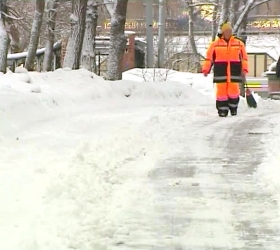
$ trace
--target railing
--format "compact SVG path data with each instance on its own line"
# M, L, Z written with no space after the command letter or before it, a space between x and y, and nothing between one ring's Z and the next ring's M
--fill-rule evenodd
M21 64L25 64L25 62L27 55L28 52L22 52L20 53L8 54L7 59L7 64L10 69L14 72L16 67L20 66ZM53 64L53 70L57 69L60 62L59 60L60 58L61 42L59 41L55 43L53 47L54 51L53 50L54 55L53 57L53 61L52 66ZM44 55L46 48L41 48L36 51L36 59L34 63L34 65L36 69L38 72L42 71L42 66Z
M102 70L101 67L102 62L109 54L110 37L108 36L100 36L95 38L95 52L97 65L97 72L100 76ZM16 67L17 67L23 64L24 66L28 52L20 52L22 53L8 54L7 61L8 67L14 72ZM61 67L61 54L62 44L61 46L61 41L59 41L54 44L53 48L54 50L53 54L54 53L52 65L52 70L54 70L60 67ZM43 61L44 55L46 48L42 48L37 50L36 54L36 58L34 64L34 70L41 72L43 67ZM125 32L126 38L130 37L128 36L135 33L132 32ZM127 41L129 45L129 40L127 40Z
M96 37L95 42L95 51L99 64L101 61L100 57L104 56L108 56L109 52L110 37ZM7 64L10 69L14 72L16 67L17 67L23 64L24 66L27 55L28 52L22 52L20 53L8 54L7 59ZM57 41L53 46L54 52L52 67L52 70L54 70L60 67L61 67L60 58L61 60L61 41ZM36 58L34 64L34 70L40 72L42 71L42 67L44 55L46 48L42 48L37 50L36 54Z

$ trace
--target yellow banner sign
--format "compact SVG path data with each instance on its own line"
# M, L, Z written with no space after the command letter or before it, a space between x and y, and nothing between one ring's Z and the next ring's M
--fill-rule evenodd
M125 30L142 30L146 28L146 22L142 21L127 20L125 24ZM106 29L110 29L111 25L111 23L110 21L106 21L103 26L105 30ZM156 29L158 28L158 22L154 21L153 22L153 28ZM165 26L166 28L170 28L171 26L172 25L168 22L166 22Z
M248 23L248 27L257 28L280 28L280 20L255 20L257 21L253 21Z

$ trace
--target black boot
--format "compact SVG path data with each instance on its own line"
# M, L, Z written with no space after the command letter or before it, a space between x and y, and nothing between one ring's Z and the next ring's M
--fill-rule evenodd
M229 99L229 106L230 112L232 116L236 116L237 114L238 105L239 101L239 97L237 98L233 98Z
M218 111L218 115L221 117L226 117L228 116L229 108L228 104L228 100L222 101L220 101L216 100L216 107Z
M220 117L227 117L228 115L228 111L224 111L223 109L223 111L219 110L218 113Z
M230 111L232 116L236 116L237 114L237 109L231 109Z

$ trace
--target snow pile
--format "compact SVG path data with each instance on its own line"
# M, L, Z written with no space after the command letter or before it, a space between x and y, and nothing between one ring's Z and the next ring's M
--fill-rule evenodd
M67 98L77 98L77 101L82 101L78 98L82 97L85 102L84 98L95 99L101 99L120 98L132 96L144 97L144 91L149 97L160 98L166 98L171 96L177 98L181 96L186 97L190 96L187 92L195 93L194 89L213 90L212 86L209 87L209 80L204 83L198 83L196 74L179 72L172 70L159 69L154 72L154 69L144 70L146 75L141 75L143 71L140 69L135 69L124 73L124 81L113 81L115 82L106 81L102 78L84 69L73 71L67 68L57 70L53 72L40 73L36 72L27 72L17 67L16 73L9 72L6 74L0 75L1 89L9 89L11 93L29 93L36 89L41 89L42 94L51 95L55 98L57 103L66 101ZM139 84L139 82L146 82L146 84ZM196 86L192 89L187 86ZM147 88L152 90L149 94ZM142 93L140 89L144 89Z
M212 99L204 95L198 91L187 85L176 82L169 81L159 82L143 82L141 83L133 81L123 80L112 83L117 91L119 91L130 99L143 101L144 99L147 104L152 102L155 103L165 103L165 105L168 100L171 103L179 103L183 104L196 105L210 104L214 101Z
M44 94L50 94L57 98L60 99L69 97L69 95L73 95L93 98L95 97L97 98L101 93L103 97L110 97L111 91L101 84L105 82L103 79L83 69L75 71L72 71L66 68L64 69L59 69L53 72L40 73L36 72L26 72L17 67L16 71L17 73L8 72L7 74L0 76L1 85L9 88L11 92L21 94L22 92L27 93L32 91L34 87L40 87ZM74 95L73 94L73 89L78 91ZM98 94L95 95L96 91Z
M4 116L23 117L27 120L37 119L41 116L48 115L52 116L53 109L59 109L63 112L68 112L69 109L78 112L80 106L88 106L89 109L109 109L115 106L128 106L133 101L134 105L144 106L152 103L169 105L176 104L189 105L199 107L206 105L214 108L215 104L215 91L212 79L212 73L207 78L200 74L186 73L163 69L134 69L123 73L124 80L110 82L84 69L72 71L67 68L57 70L53 72L40 73L36 72L27 72L21 68L17 68L17 73L10 72L0 75L0 112ZM279 106L277 102L269 101L265 101L256 94L253 94L258 103L258 110L263 109L272 109ZM249 109L244 98L241 98L240 105L240 110L245 111Z
M270 65L268 70L263 73L262 76L265 76L263 77L271 75L276 75L276 69L277 61L274 62Z
M209 101L211 101L213 106L215 105L215 86L213 83L213 74L209 74L206 78L202 74L198 74L186 72L178 72L173 70L167 69L154 68L150 69L142 69L136 68L127 71L123 73L123 77L129 84L127 85L133 85L131 81L137 81L141 82L141 85L137 85L143 90L147 87L147 93L144 94L148 97L153 93L153 86L158 86L159 83L162 89L166 86L171 86L165 82L175 82L187 85L188 87L182 96L185 98L187 98L189 94L189 100L193 102L193 104L197 105L205 103L205 102L210 104ZM253 95L258 104L258 110L253 111L248 106L245 98L240 97L239 109L243 111L251 111L248 113L258 112L259 108L260 110L267 109L271 110L279 106L278 103L270 100L264 100L256 93L252 92ZM178 93L172 93L176 96L181 94L177 92ZM146 81L151 81L151 83L146 84ZM160 79L163 82L157 83ZM125 85L119 84L124 87ZM198 94L199 91L202 95ZM161 90L165 92L165 89ZM135 86L131 88L136 88ZM177 85L173 85L174 87Z
M203 74L197 74L186 72L181 72L169 69L154 68L148 69L144 69L136 68L127 71L123 73L123 79L128 81L151 82L161 82L161 84L164 82L175 82L185 84L202 93L207 95L214 96L213 76L209 75L208 77L204 77Z
M11 136L23 126L39 120L46 120L55 118L58 111L61 117L65 117L79 113L82 107L87 110L98 112L105 112L116 107L127 107L131 105L142 107L155 104L158 105L184 105L201 107L214 105L214 100L200 93L207 89L207 84L200 92L195 90L194 86L202 89L202 85L195 83L195 75L172 71L171 75L174 80L161 82L140 82L138 78L133 75L129 77L137 81L128 80L116 81L110 82L84 69L76 70L73 71L67 68L57 70L53 72L40 73L36 72L27 72L22 68L17 68L17 73L10 72L0 75L0 113L2 118L2 128L1 133ZM210 93L214 88L210 87Z
M134 80L126 81L118 81L114 82L106 81L102 78L84 69L73 71L66 69L59 69L53 72L40 73L36 72L27 72L17 69L17 73L8 72L7 74L0 76L0 94L1 100L0 107L2 110L15 109L22 109L23 106L32 106L39 109L39 106L58 107L81 105L94 101L113 104L121 100L127 102L127 97L134 98L143 99L152 101L169 99L171 101L184 100L188 102L193 101L198 104L200 99L203 104L205 98L189 86L179 82L189 83L193 80L193 76L189 74L183 74L173 71L171 75L168 75L168 82L139 83L139 78L133 74L129 76ZM14 95L11 100L10 95Z
M130 80L143 82L153 82L174 81L178 80L179 82L184 83L182 82L188 83L189 80L192 79L192 73L179 72L174 70L162 68L134 68L123 73L123 79L126 80Z

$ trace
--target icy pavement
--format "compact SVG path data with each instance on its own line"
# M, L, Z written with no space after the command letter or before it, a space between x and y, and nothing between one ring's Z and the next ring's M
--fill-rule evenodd
M272 137L269 123L270 117L277 121L277 115L259 111L241 110L238 117L219 118L211 106L190 107L188 106L164 106L133 107L95 113L90 108L74 114L60 113L56 119L41 120L23 125L24 131L13 127L7 139L2 139L0 164L1 178L0 194L4 202L0 209L0 229L2 237L0 250L54 249L105 250L205 250L212 249L265 250L276 249L280 246L279 217L279 204L267 189L263 189L255 173L265 153L262 137Z
M189 131L180 134L182 142L169 146L181 148L181 152L157 164L157 168L149 173L149 178L137 187L143 192L142 200L132 195L140 190L135 190L130 194L132 200L131 205L126 211L122 211L129 234L120 236L117 247L108 249L187 250L220 250L224 249L247 250L271 250L280 248L280 233L279 208L278 203L271 194L262 189L254 175L264 155L264 145L259 141L264 136L268 136L269 128L266 121L274 115L267 115L260 117L233 117L228 120L207 121L197 124ZM204 129L205 126L213 129Z

